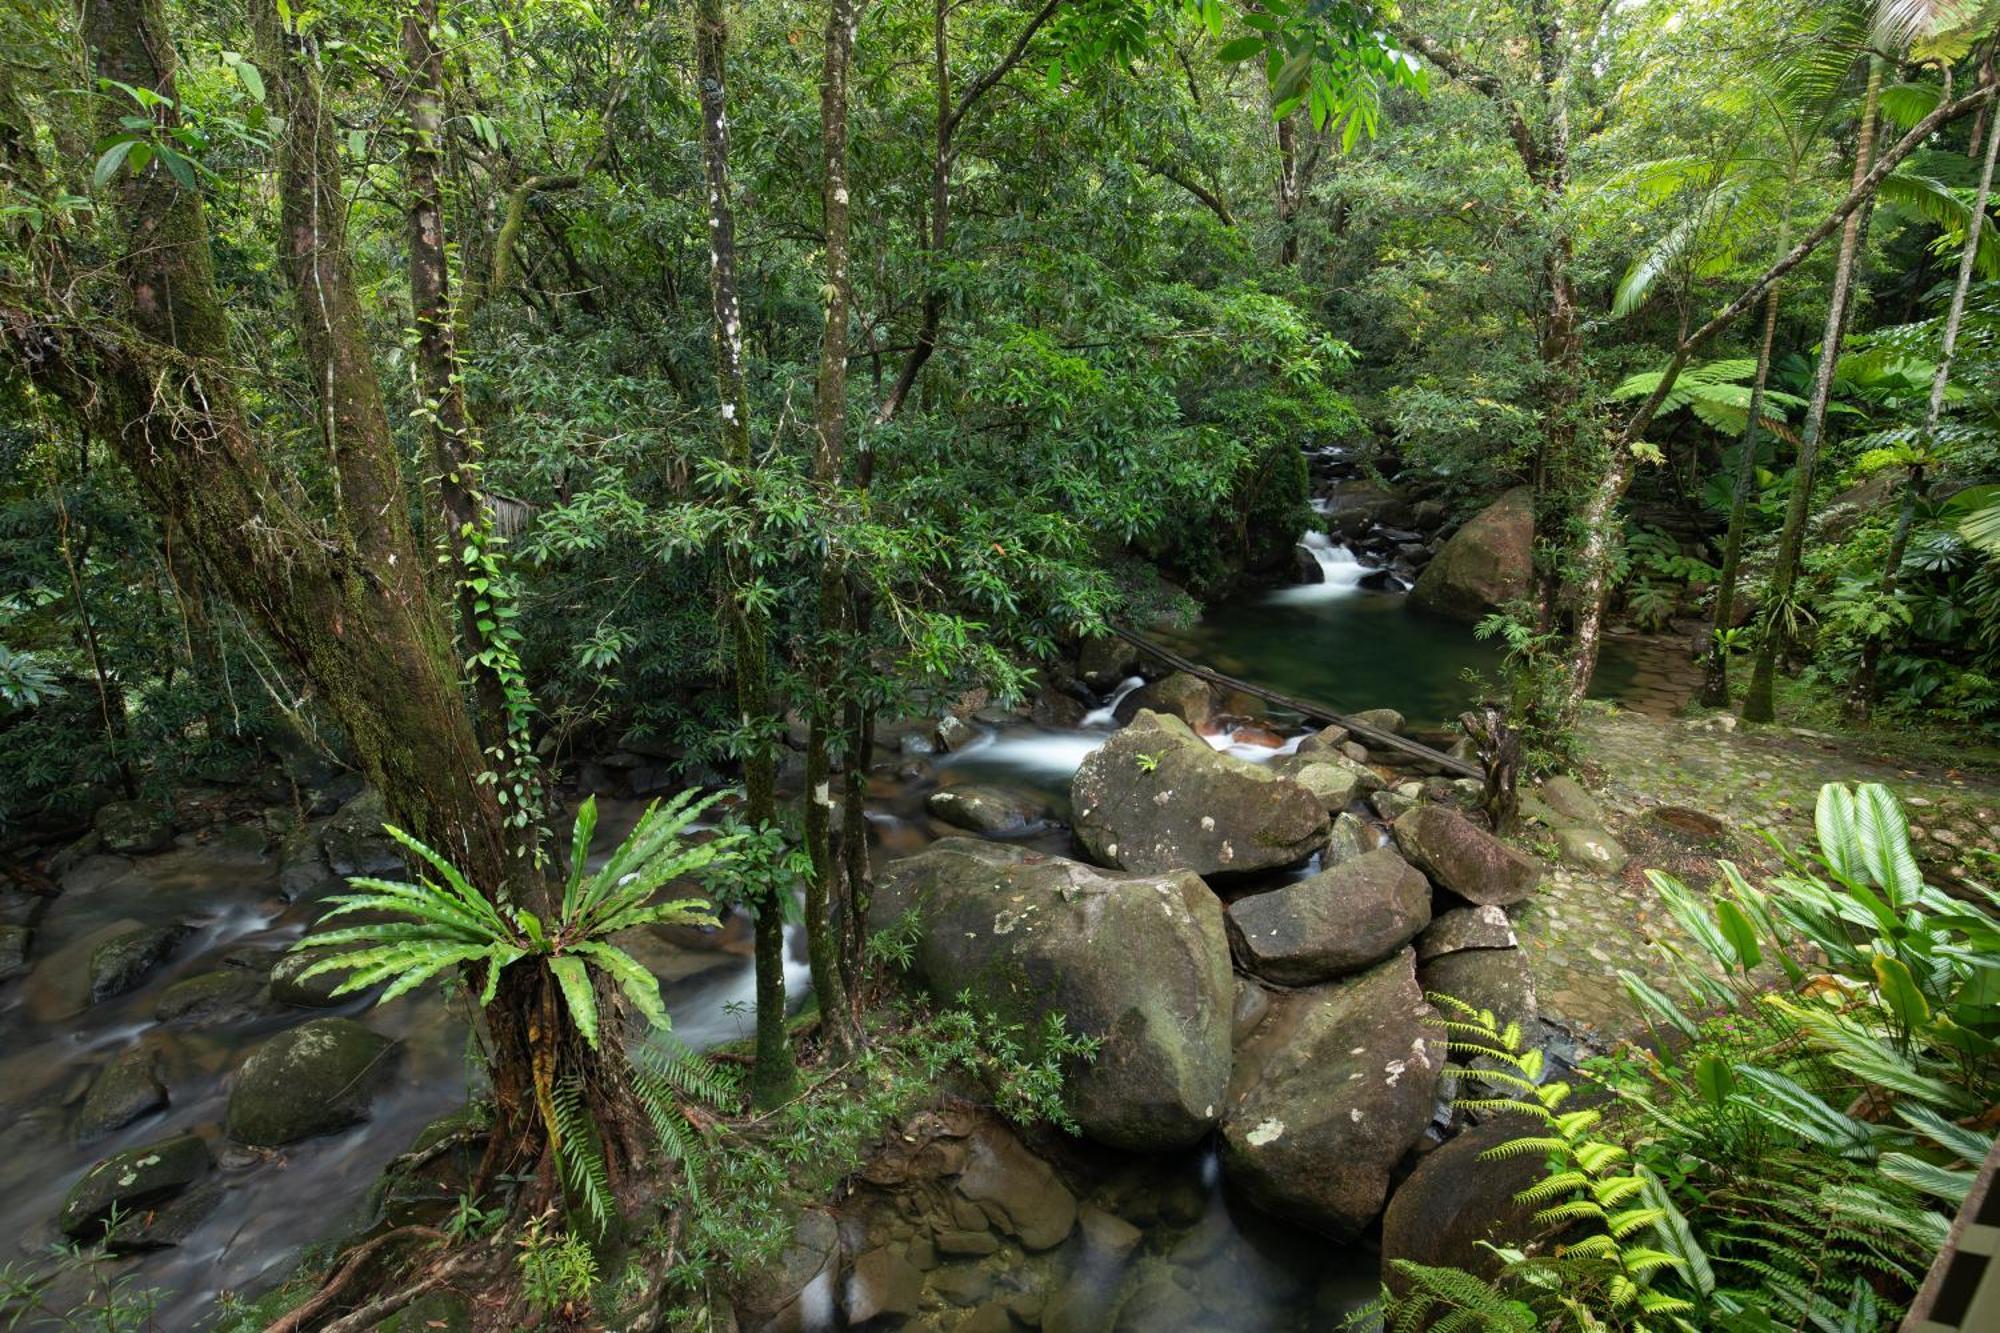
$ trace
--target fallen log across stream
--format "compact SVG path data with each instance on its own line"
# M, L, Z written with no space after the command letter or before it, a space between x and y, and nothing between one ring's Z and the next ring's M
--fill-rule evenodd
M1216 671L1123 627L1112 624L1111 632L1126 642L1174 668L1215 684L1245 693L1318 722L1341 726L1370 746L1397 750L1434 766L1447 773L1482 781L1486 775L1478 764L1443 752L1420 742L1358 720L1322 704L1292 696Z

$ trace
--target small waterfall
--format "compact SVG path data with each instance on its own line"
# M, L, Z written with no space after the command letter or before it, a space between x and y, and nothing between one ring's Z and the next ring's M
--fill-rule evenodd
M1146 683L1143 677L1135 675L1122 681L1105 704L1087 713L1080 724L1086 728L1108 728L1114 726L1116 710L1126 697Z
M1302 535L1298 546L1316 563L1321 577L1319 582L1303 584L1274 593L1271 601L1298 604L1337 600L1356 591L1360 580L1369 572L1345 546L1338 545L1325 533L1313 529Z

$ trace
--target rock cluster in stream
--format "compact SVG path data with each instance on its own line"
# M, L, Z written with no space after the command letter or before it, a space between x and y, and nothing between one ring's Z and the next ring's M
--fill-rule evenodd
M1051 1012L1104 1044L1096 1060L1078 1067L1067 1095L1084 1136L1114 1148L1165 1152L1220 1133L1225 1178L1266 1210L1338 1237L1356 1235L1383 1211L1394 1171L1434 1121L1445 1049L1424 991L1444 991L1525 1020L1534 1002L1505 908L1532 893L1541 869L1449 804L1396 794L1338 727L1306 738L1290 755L1259 765L1218 750L1181 718L1143 708L1077 770L1071 792L1075 842L1092 864L1006 842L950 837L888 866L872 908L881 923L915 911L922 925L912 973L940 999L970 992L982 1005L1033 1026ZM1373 820L1349 810L1365 793L1376 807ZM1307 871L1271 885L1271 874L1311 861Z

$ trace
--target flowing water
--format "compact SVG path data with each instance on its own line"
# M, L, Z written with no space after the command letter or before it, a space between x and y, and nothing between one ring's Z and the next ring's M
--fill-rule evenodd
M368 1187L427 1121L462 1104L470 1087L465 1027L431 988L370 1011L361 1000L330 1010L261 1010L213 1027L187 1027L153 1021L161 992L176 979L268 958L302 935L315 910L278 897L276 863L253 847L222 839L146 858L92 857L65 875L65 890L38 925L30 975L0 985L0 1112L13 1122L12 1150L0 1162L0 1263L33 1259L58 1239L52 1222L67 1189L99 1158L185 1130L200 1131L216 1151L224 1201L178 1246L123 1261L135 1284L163 1292L160 1328L201 1327L222 1291L254 1292L283 1276L303 1247L364 1219ZM1444 723L1472 696L1465 672L1494 673L1498 653L1461 625L1424 615L1399 596L1358 586L1368 572L1347 550L1314 533L1303 542L1322 579L1222 608L1171 639L1191 657L1282 690L1347 708L1395 706L1420 725ZM1328 1328L1370 1289L1375 1260L1363 1247L1335 1247L1242 1207L1223 1188L1212 1150L1131 1165L1159 1189L1192 1199L1174 1225L1150 1230L1140 1253L1178 1263L1206 1313L1160 1333ZM329 1012L357 1017L400 1041L398 1074L361 1127L268 1152L232 1147L219 1133L232 1072L256 1044L282 1028ZM941 785L990 781L1041 792L1061 819L1075 769L1111 733L1117 706L1142 680L1123 681L1073 731L1016 725L988 730L956 752L874 785L869 816L879 858L906 855L951 831L924 814L923 799ZM746 932L732 929L709 951L667 946L645 960L661 974L677 1034L699 1049L750 1035L754 995ZM97 936L131 923L189 922L195 931L139 990L92 1006L80 1002L72 980ZM155 1048L172 1104L103 1139L77 1143L74 1111L95 1074L134 1044ZM1241 739L1225 731L1209 738L1218 747L1257 761L1282 753L1269 733ZM606 802L597 837L602 851L628 830L639 804ZM1070 851L1067 830L1055 826L1022 839L1053 854ZM804 961L794 940L786 980L794 997L806 990ZM1108 1291L1126 1278L1122 1270L1101 1274Z

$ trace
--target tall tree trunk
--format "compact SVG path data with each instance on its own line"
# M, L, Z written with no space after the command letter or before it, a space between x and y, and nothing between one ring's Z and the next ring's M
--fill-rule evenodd
M456 342L456 317L452 304L443 207L443 60L437 42L438 0L416 0L402 20L402 47L410 81L408 139L404 161L411 298L417 336L416 367L439 518L437 545L448 557L442 564L457 611L458 633L472 670L477 708L474 722L489 752L501 747L509 732L510 715L503 672L495 660L499 648L480 627L482 619L491 624L491 593L481 594L472 583L483 571L465 568L460 553L468 544L483 544L491 526L479 492L478 445L467 406Z
M1880 595L1886 600L1896 595L1900 568L1908 548L1918 505L1926 496L1926 470L1935 445L1967 297L1974 274L2000 145L2000 133L1987 136L1980 175L1943 332L1940 355L1934 371L1916 463L1910 467L1898 519L1882 572ZM1879 635L1867 641L1853 695L1854 711L1865 718L1877 702L1879 665L1885 641ZM1995 80L1991 54L1982 67L1988 84Z
M844 660L843 638L849 618L846 578L832 542L822 541L819 559L819 642L810 665L809 731L806 758L806 841L813 868L804 899L809 963L829 1055L842 1060L854 1047L857 1033L842 974L842 950L835 923L849 913L837 910L838 886L846 882L832 832L832 738L843 714L838 697ZM815 396L814 483L829 514L839 497L844 459L849 295L848 80L859 15L856 0L829 0L821 88L826 307ZM849 764L866 763L866 755L848 755Z
M756 833L775 836L775 762L770 739L772 716L767 615L754 601L755 461L749 422L730 183L725 58L728 35L722 0L699 0L696 16L696 43L706 183L720 427L725 456L738 477L734 499L745 508L746 532L731 535L724 561L740 724L744 727L745 818ZM779 868L774 850L771 864L760 867L752 908L755 919L756 1031L753 1098L760 1107L787 1101L796 1087L796 1070L788 1032L783 967L785 943Z
M1794 479L1767 601L1764 631L1760 639L1750 687L1741 712L1745 720L1767 722L1775 718L1774 690L1778 660L1786 645L1784 627L1794 597L1806 523L1809 516L1816 468L1835 372L1842 345L1858 255L1862 215L1859 209L1850 212L1843 226L1820 357L1797 456ZM1879 57L1871 56L1854 167L1854 184L1857 189L1870 173L1876 129L1876 116L1884 65Z
M1734 625L1736 593L1750 504L1756 485L1756 446L1763 403L1773 356L1781 287L1774 283L1766 293L1764 319L1758 358L1732 496L1703 681L1701 703L1712 708L1729 706L1728 657L1725 635ZM1786 248L1781 239L1780 252Z

